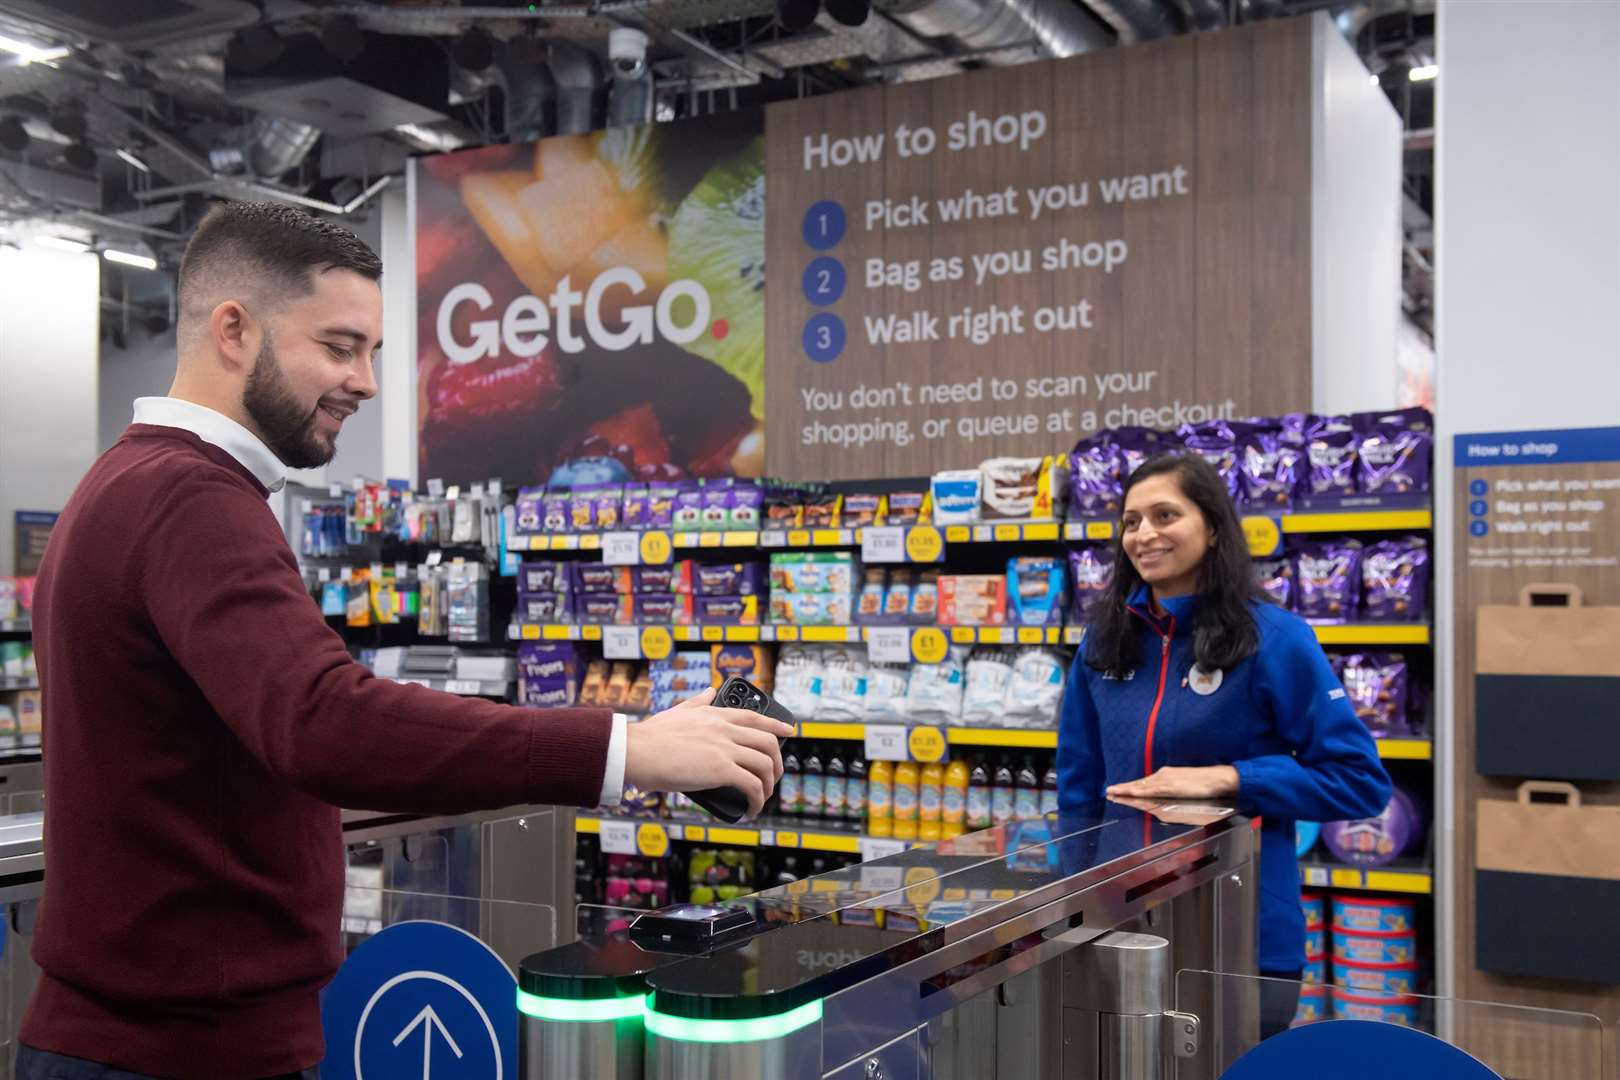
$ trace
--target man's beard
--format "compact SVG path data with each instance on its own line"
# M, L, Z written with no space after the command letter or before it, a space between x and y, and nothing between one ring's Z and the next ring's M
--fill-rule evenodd
M304 410L287 384L275 355L271 336L267 333L243 392L243 408L254 422L269 449L289 468L314 468L327 464L336 453L335 439L324 443L317 428L314 409Z

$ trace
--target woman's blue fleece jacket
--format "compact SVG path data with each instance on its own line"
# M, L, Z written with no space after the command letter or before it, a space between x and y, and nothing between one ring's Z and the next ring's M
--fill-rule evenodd
M1256 653L1221 675L1212 691L1213 677L1190 678L1195 664L1193 641L1198 601L1194 596L1164 601L1165 619L1154 617L1145 586L1132 597L1130 607L1140 643L1140 666L1121 680L1090 668L1083 646L1071 669L1062 706L1057 757L1060 809L1077 810L1102 798L1105 787L1136 779L1164 766L1234 765L1241 781L1237 801L1243 813L1262 816L1258 967L1261 971L1290 972L1303 967L1305 933L1294 839L1295 820L1330 821L1371 817L1383 811L1391 795L1391 784L1368 730L1355 713L1307 622L1263 600L1251 603L1260 638Z

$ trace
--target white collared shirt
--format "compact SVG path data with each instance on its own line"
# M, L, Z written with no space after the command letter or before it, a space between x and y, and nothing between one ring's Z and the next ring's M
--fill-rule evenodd
M184 399L169 397L142 397L134 401L133 423L176 428L193 433L203 441L226 451L255 477L269 492L277 492L286 484L287 468L261 440L246 428L218 411Z
M133 423L184 429L228 453L253 475L270 492L280 491L286 483L287 468L261 440L242 425L213 409L184 399L169 397L144 397L134 400ZM627 750L627 716L614 714L599 805L614 806L622 799Z

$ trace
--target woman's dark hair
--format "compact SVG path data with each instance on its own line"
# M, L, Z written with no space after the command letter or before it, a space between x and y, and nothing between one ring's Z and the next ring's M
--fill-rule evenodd
M1258 650L1259 635L1249 602L1264 595L1258 586L1238 515L1222 478L1213 466L1196 453L1158 455L1139 466L1124 485L1125 497L1139 483L1154 476L1174 475L1184 496L1196 506L1213 532L1213 542L1199 570L1197 620L1193 648L1199 667L1207 671L1230 669ZM1115 542L1114 573L1109 586L1087 612L1086 661L1094 669L1122 678L1141 662L1138 628L1127 609L1128 600L1143 581L1122 548L1123 528Z

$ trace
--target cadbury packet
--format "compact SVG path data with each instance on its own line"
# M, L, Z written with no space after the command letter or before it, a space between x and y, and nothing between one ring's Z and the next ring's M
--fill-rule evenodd
M1196 453L1214 467L1226 485L1229 496L1238 501L1241 491L1241 476L1237 447L1232 429L1223 421L1217 420L1195 425L1184 425L1176 431L1186 450Z
M645 485L627 485L623 492L621 519L621 527L628 530L639 530L647 528L650 507L649 496L649 487Z
M701 528L705 505L705 491L696 484L688 482L679 485L673 501L672 528L681 531L696 531Z
M1346 657L1341 677L1349 702L1375 737L1404 734L1408 731L1407 719L1408 669L1404 660L1394 654L1352 654Z
M1232 425L1236 441L1237 469L1240 482L1240 502L1256 507L1287 509L1300 489L1306 453L1302 447L1290 443L1279 428L1259 422L1240 422Z
M1254 563L1257 583L1260 589L1276 604L1286 610L1292 610L1294 605L1295 585L1295 572L1292 562L1286 558L1258 560Z
M1296 585L1296 611L1307 619L1342 622L1351 619L1358 612L1359 602L1361 544L1355 541L1308 541L1299 544L1294 558Z
M1114 552L1112 548L1099 546L1082 546L1071 549L1069 553L1069 570L1073 593L1073 610L1079 620L1084 621L1091 606L1103 597L1111 581L1114 568Z
M647 491L647 507L644 527L648 529L664 530L673 529L675 503L680 489L675 486L667 484L649 484Z
M1365 615L1369 620L1420 621L1424 618L1427 600L1429 555L1426 540L1415 537L1378 542L1365 550L1362 557L1363 606Z
M1368 494L1405 494L1429 490L1434 436L1428 431L1410 426L1411 419L1402 414L1381 415L1361 429L1357 452L1360 490Z
M1113 517L1119 514L1121 491L1117 452L1104 436L1096 436L1077 443L1069 457L1070 514L1074 517Z
M541 531L549 534L564 533L569 531L571 497L567 491L554 492L548 491L542 499Z
M515 531L520 534L531 534L540 532L542 527L544 490L539 488L521 488L517 496L515 514Z
M1343 417L1317 417L1307 432L1308 439L1306 446L1309 464L1306 491L1313 496L1353 494L1356 490L1359 437Z
M1108 433L1109 440L1116 451L1118 475L1122 489L1127 484L1137 468L1151 458L1181 449L1181 440L1175 435L1140 427L1120 427Z

